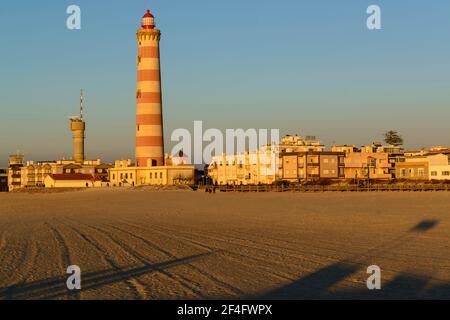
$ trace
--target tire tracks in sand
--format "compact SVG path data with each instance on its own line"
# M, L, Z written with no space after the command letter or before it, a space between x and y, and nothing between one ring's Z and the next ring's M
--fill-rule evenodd
M79 238L86 242L98 252L102 258L103 261L110 265L110 267L114 270L119 274L123 274L125 277L126 272L116 263L112 257L107 254L107 250L93 237L79 230L70 224L64 224L69 228L75 232ZM142 285L137 278L132 276L130 279L123 280L134 293L134 297L137 299L142 299L143 290Z
M148 258L144 256L123 241L112 235L112 233L107 230L94 226L76 221L72 220L74 222L82 225L93 230L98 233L102 234L108 238L127 255L132 257L136 261L141 263L145 266L151 266L151 264L148 260ZM166 271L158 269L154 269L168 278L179 283L183 287L189 291L193 294L200 298L205 298L203 294L201 293L201 289L197 289L195 286L191 285L191 281L181 275L177 274L170 273ZM148 299L147 289L147 284L139 279L143 276L139 276L133 278L139 281L140 286L139 288L141 295L142 299ZM169 253L160 247L159 249L160 252L167 252L170 258L177 259L179 258Z
M20 242L19 245L12 245L16 247L12 250L5 250L5 252L12 253L13 255L18 252L22 253L14 263L9 263L7 264L14 267L14 274L12 273L5 275L2 271L2 278L0 282L5 289L0 289L0 299L12 300L16 298L18 288L29 280L34 272L34 268L36 265L36 260L39 253L39 249L36 243L34 234L37 227L33 227L29 232L31 236L26 238L24 246L22 246ZM5 241L5 248L9 245L5 239ZM2 260L2 263L7 256L5 255Z
M48 228L54 235L54 239L60 251L60 259L58 260L62 271L65 271L68 267L72 265L72 262L69 245L64 236L61 232L57 226L54 226L47 222L45 224ZM82 293L79 289L72 292L68 291L67 298L70 300L80 300ZM66 273L63 274L66 275Z
M243 293L241 290L219 279L210 273L203 269L199 268L189 263L185 265L195 272L201 277L205 278L209 281L217 285L232 295L242 295ZM163 249L154 243L147 239L138 235L137 235L113 225L108 226L114 229L127 235L127 236L131 236L146 244L148 246L161 252L171 259L178 259L175 255ZM204 245L200 246L195 244L195 247L205 250L210 253L221 253L221 251Z

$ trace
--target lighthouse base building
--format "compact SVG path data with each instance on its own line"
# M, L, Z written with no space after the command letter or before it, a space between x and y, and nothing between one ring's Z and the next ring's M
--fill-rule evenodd
M112 186L166 185L189 184L195 183L195 167L187 164L183 161L178 161L177 157L170 157L164 153L163 122L159 41L161 37L161 31L155 28L154 17L148 9L142 19L141 26L137 32L138 49L137 62L136 114L136 138L135 161L127 160L116 160L114 167L109 170L109 178Z

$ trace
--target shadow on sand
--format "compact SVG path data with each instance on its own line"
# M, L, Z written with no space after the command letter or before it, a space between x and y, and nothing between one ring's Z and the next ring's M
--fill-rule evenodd
M214 252L210 252L172 260L166 262L155 264L146 264L140 267L135 267L120 269L111 269L82 274L82 290L84 291L115 283L124 281L134 277L139 277L154 272L162 271L165 269L192 262L212 254ZM55 277L49 279L27 283L19 284L4 288L0 288L0 299L12 300L17 299L43 299L45 300L71 297L79 299L78 292L73 292L67 289L66 285L67 277Z
M424 220L412 228L407 233L392 241L372 249L361 258L357 256L332 264L282 287L270 291L250 298L255 299L330 299L450 299L450 283L438 286L430 286L431 277L406 273L401 273L388 283L383 283L382 290L375 290L371 291L366 288L365 282L359 284L360 289L332 290L332 287L357 272L364 272L363 267L367 261L379 253L386 252L394 248L400 248L402 244L414 239L436 227L440 222L436 220ZM146 264L140 267L132 267L119 270L111 269L83 274L82 279L82 285L83 291L123 281L132 278L159 271L179 265L186 264L205 257L215 252L209 252L156 264ZM79 296L73 296L66 286L66 277L57 277L44 280L16 285L0 289L0 299L40 299L79 298Z
M427 277L408 273L401 273L388 283L383 283L382 290L367 290L365 282L360 284L361 289L336 290L332 290L332 287L357 272L366 272L363 269L364 262L355 257L333 264L284 286L265 293L256 297L256 299L341 299L450 299L450 282L439 286L430 286L431 277ZM434 228L439 224L439 220L424 220L409 230L409 232L390 243L387 243L373 249L371 252L380 252L389 250L393 248L401 246L406 240L412 240L421 234L429 231ZM370 258L370 252L366 255Z

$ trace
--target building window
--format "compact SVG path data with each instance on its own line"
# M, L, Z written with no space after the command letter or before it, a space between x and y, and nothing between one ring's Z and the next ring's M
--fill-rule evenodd
M133 175L134 174L130 173L130 179L133 179Z
M161 171L160 173L160 179L164 178L163 177L163 173Z
M123 173L120 174L120 178L122 181L123 177Z
M450 171L443 171L442 174L444 176L450 176Z
M112 177L113 180L115 180L115 174L113 174Z
M151 171L149 177L150 175L150 179L153 179L153 173Z
M125 179L128 179L128 173L125 174Z
M437 172L438 171L431 171L431 176L436 177L438 175Z

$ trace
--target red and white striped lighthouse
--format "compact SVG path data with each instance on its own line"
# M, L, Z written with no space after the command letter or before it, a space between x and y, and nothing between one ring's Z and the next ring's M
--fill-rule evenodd
M137 103L136 108L136 165L139 167L156 166L164 166L163 120L162 113L161 77L160 66L160 54L159 45L161 32L155 28L154 16L147 10L146 14L142 17L141 28L137 31L138 49L138 55L137 59L138 71L136 98Z

